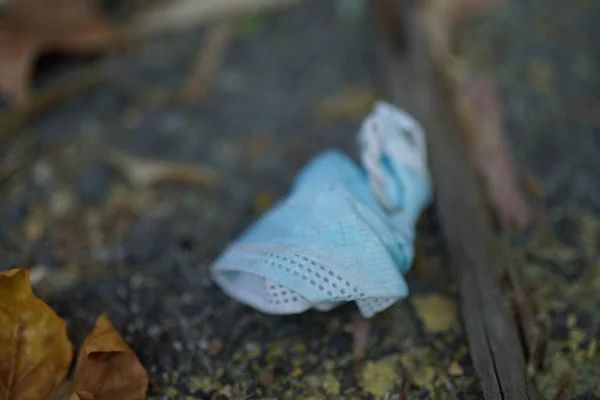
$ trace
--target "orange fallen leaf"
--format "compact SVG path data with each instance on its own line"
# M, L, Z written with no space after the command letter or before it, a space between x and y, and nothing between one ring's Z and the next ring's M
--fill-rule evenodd
M22 103L28 100L33 65L40 54L49 52L82 54L99 52L124 41L124 36L121 31L113 27L109 21L101 12L90 6L90 0L11 0L4 5L0 17L0 91L7 95L14 101Z
M82 391L78 391L78 392L72 394L69 400L95 400L94 396L91 394L87 392Z
M44 400L50 398L60 386L66 376L72 360L72 346L67 337L65 323L54 312L51 308L33 294L29 280L29 272L25 269L14 269L0 273L0 400Z
M134 353L121 337L103 313L98 317L94 330L86 339L78 355L74 376L74 384L75 390L81 400L131 400L146 399L146 394L149 383L149 376ZM88 394L93 397L84 397Z

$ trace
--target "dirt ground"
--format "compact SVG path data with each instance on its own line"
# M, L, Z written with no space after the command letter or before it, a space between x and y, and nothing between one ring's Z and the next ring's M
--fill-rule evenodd
M153 377L152 399L399 399L406 376L413 382L408 399L480 399L480 395L457 310L457 295L432 213L423 219L418 244L423 257L409 275L411 298L374 318L365 362L359 368L353 363L352 321L358 312L352 304L327 313L311 312L296 316L278 317L264 315L229 299L212 283L207 269L222 249L275 200L285 194L295 174L309 158L329 147L338 147L355 156L355 135L361 115L335 123L318 119L318 103L351 87L379 88L370 22L364 17L342 19L332 3L313 0L286 11L245 19L206 100L187 104L176 101L204 38L202 29L147 40L137 51L117 56L115 78L91 92L74 97L25 127L4 151L4 157L34 158L2 184L0 195L0 253L4 266L45 266L47 274L36 290L66 321L76 343L89 331L98 312L105 311ZM600 191L597 184L600 177L600 56L600 1L523 0L510 2L467 27L461 46L472 62L490 69L500 84L506 106L506 120L522 177L541 192L552 235L535 230L511 239L528 294L544 333L542 356L533 380L542 399L600 399L600 264ZM218 171L222 183L216 190L167 184L151 188L135 188L103 160L107 148L117 148L139 156L204 163ZM443 313L453 318L445 330L432 332L426 321ZM66 73L59 64L47 67L41 82Z

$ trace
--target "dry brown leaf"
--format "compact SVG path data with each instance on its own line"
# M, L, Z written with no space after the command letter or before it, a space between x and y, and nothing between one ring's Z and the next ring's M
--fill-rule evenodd
M44 400L50 398L60 386L66 376L72 360L72 346L67 337L65 323L54 312L51 308L33 294L29 280L29 272L25 269L13 269L0 273L0 400Z
M217 173L208 167L196 164L162 161L141 158L130 155L121 151L113 150L107 154L107 161L129 180L128 181L135 187L147 187L162 183L168 182L197 185L213 187L217 185L219 181Z
M78 391L78 392L72 394L72 396L68 399L71 400L95 400L94 396L91 394L87 392L82 391Z
M98 318L94 330L86 339L79 352L74 375L74 384L75 390L81 400L132 400L145 399L149 383L149 378L146 371L139 361L137 357L114 328L105 315L101 314ZM83 397L89 395L94 397Z
M101 12L90 6L90 0L13 0L5 5L0 16L0 90L19 104L28 100L32 69L35 61L40 54L51 52L80 54L93 53L104 50L122 42L124 37L121 31L117 30Z

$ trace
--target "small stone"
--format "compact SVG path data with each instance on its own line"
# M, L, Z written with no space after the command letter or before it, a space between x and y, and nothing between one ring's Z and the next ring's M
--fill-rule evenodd
M247 357L250 359L258 358L260 356L261 352L261 348L258 344L254 343L248 343L246 346Z
M25 235L28 239L33 241L37 240L44 234L45 228L45 222L43 216L41 212L33 211L28 216L26 221L24 225L24 231Z
M72 192L66 189L59 189L53 193L50 199L50 210L53 216L59 218L63 217L70 211L74 208L75 204L75 199Z
M464 370L462 366L457 361L453 361L450 365L448 369L448 372L450 376L461 376L464 374Z
M44 187L48 185L53 181L54 177L54 172L51 166L47 162L43 161L37 161L34 165L32 171L32 179L34 183L38 186Z
M232 386L230 385L226 385L218 391L219 395L224 396L228 398L231 398L233 395Z

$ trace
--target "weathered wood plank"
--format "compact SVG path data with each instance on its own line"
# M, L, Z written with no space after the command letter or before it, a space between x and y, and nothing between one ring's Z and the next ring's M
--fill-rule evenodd
M504 268L498 239L493 230L490 217L481 189L469 160L465 143L461 134L461 123L452 106L450 93L446 83L431 61L424 36L419 23L419 11L415 5L409 5L402 11L403 23L398 26L404 29L405 46L396 46L397 33L392 42L389 35L389 26L379 31L379 53L391 101L409 112L423 125L428 137L430 164L436 190L436 206L444 235L453 262L461 294L462 316L474 365L478 374L485 399L529 399L526 378L523 348L508 298L502 290L501 280ZM375 8L379 20L378 27L388 22L392 1L380 0Z

